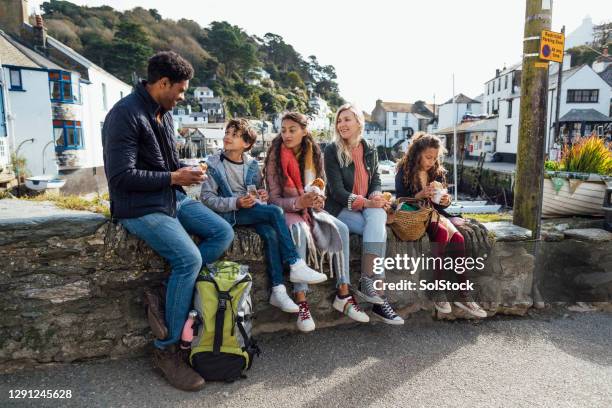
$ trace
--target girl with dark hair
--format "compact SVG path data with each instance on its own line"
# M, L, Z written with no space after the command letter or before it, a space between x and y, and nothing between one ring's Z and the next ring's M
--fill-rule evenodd
M337 294L333 303L333 308L359 322L369 322L369 317L359 307L349 289L350 280L349 269L349 231L346 225L323 210L325 202L324 177L321 151L307 128L308 122L306 116L300 113L290 112L283 116L281 124L281 133L273 140L266 157L264 171L268 189L270 203L281 207L285 213L285 220L291 231L292 238L301 257L322 266L325 256L329 258L331 274L337 273ZM306 296L308 285L304 283L295 283L294 288L295 297L299 307L297 325L298 329L305 332L315 330L315 325ZM323 190L318 186L323 184Z
M440 190L446 186L446 171L441 164L441 158L445 152L438 137L423 132L419 132L413 136L409 149L399 163L395 181L397 198L408 197L429 200L440 215L439 221L430 223L427 231L432 247L433 256L442 258L446 255L456 258L465 256L465 247L464 238L450 220L453 217L444 210L451 204L451 195L445 192L441 194ZM476 302L470 301L467 292L463 291L459 293L461 299L455 305L474 316L483 318L488 315ZM449 313L453 310L444 292L435 292L434 297L434 306L441 313ZM435 281L441 281L444 273L443 268L437 266L433 272ZM466 282L467 278L463 273L456 270L457 279L461 282Z

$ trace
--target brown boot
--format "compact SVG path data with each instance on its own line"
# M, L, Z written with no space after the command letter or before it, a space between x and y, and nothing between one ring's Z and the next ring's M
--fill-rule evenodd
M199 391L204 387L205 381L198 373L191 368L185 360L185 355L174 345L163 350L155 348L153 355L153 361L156 367L162 371L166 380L174 387L186 391Z
M155 292L149 288L145 288L144 293L144 302L146 310L148 322L152 332L155 337L162 340L168 337L168 331L165 321L165 314L164 307L165 299L163 299Z

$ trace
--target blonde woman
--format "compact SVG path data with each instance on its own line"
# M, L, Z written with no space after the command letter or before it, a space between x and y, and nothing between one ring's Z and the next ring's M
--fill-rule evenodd
M384 257L386 252L386 209L389 205L382 195L380 178L378 172L378 158L376 150L363 139L364 121L362 113L352 104L345 104L337 111L335 125L335 141L325 148L324 163L328 184L328 198L325 204L325 209L348 226L350 232L363 236L361 275L358 294L367 301L374 304L372 312L386 324L400 325L405 322L391 307L382 290L376 290L374 281L383 281L384 275L374 273L374 259Z

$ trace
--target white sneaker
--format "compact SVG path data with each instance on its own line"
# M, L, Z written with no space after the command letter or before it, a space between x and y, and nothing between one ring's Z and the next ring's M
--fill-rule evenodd
M308 266L303 259L298 259L298 261L290 266L290 281L294 283L302 283L315 284L323 282L328 279L325 274L317 272Z
M476 317L482 318L486 318L487 316L487 312L483 309L475 302L454 302L455 305L461 309Z
M315 324L310 312L308 303L305 301L299 303L299 311L297 321L297 326L300 331L305 332L310 332L315 330Z
M286 288L283 284L273 286L271 295L269 300L270 304L280 309L285 312L290 313L298 313L299 309L298 305L289 297L287 293Z
M437 301L433 303L435 308L439 313L445 314L448 314L452 312L451 304L447 301Z
M333 304L333 308L338 311L342 313L352 319L359 322L366 323L370 320L368 315L361 310L354 297L351 295L346 298L339 298L336 294Z

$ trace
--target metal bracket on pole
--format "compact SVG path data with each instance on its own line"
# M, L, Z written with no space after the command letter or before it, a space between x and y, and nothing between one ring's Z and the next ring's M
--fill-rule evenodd
M523 39L523 41L538 40L542 39L541 38L541 36L534 36L530 37L527 37Z
M536 20L551 20L552 18L550 14L535 14L537 15L533 15L526 18L526 21L529 22Z

